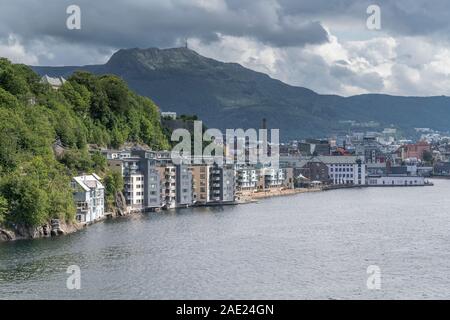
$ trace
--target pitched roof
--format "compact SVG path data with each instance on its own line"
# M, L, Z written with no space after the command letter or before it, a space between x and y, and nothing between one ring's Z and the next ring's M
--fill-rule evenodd
M87 192L91 190L92 189L104 189L104 187L100 181L101 180L96 177L100 178L95 174L91 175L87 175L75 177L72 179L76 182Z
M357 156L317 156L316 158L320 161L326 164L343 164L354 163L359 159L361 159Z
M63 77L59 77L57 78L51 77L47 75L45 75L41 78L41 82L43 83L47 83L51 85L52 86L56 86L58 87L63 85L66 81Z

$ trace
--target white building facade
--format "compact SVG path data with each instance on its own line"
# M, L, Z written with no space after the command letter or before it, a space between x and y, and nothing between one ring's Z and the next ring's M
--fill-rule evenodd
M237 188L240 190L255 190L257 189L258 179L258 170L257 170L253 168L242 168L236 170L237 179L236 180Z
M421 176L369 176L367 179L368 186L425 186L425 178Z
M284 172L282 168L273 168L267 167L269 168L262 168L260 171L261 178L259 179L263 179L264 187L265 188L281 188L283 185L285 181L285 176Z
M100 181L100 177L95 174L87 175L75 177L72 180L71 185L73 189L77 212L76 213L76 218L78 222L89 223L96 221L104 216L104 198L105 196L104 187Z
M326 164L328 168L328 173L331 184L336 185L366 185L366 166L363 157L353 156L319 156L318 159L322 162Z

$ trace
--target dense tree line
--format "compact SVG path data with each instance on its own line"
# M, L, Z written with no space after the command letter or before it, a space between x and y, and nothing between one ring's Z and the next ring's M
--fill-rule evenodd
M168 149L168 140L161 127L158 108L150 99L139 96L129 90L124 81L113 75L96 76L86 72L76 72L58 91L40 82L40 77L26 66L12 63L2 58L0 62L0 224L13 227L20 224L30 226L40 225L52 218L58 218L70 221L74 219L75 211L70 181L72 175L94 172L104 174L109 204L112 203L112 196L123 184L120 178L107 171L106 161L100 153L88 150L89 145L117 147L128 141L144 143L155 149ZM56 153L54 145L58 146L63 150Z

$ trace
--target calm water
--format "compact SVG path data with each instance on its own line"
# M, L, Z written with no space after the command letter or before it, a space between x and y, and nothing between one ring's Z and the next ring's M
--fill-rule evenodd
M263 200L255 204L214 208L183 209L176 212L119 219L97 224L78 233L56 239L44 239L0 244L0 299L16 298L111 299L119 298L156 299L245 299L262 299L423 298L450 298L450 181L437 180L434 187L355 189L306 194ZM74 264L81 267L81 290L66 290L67 267ZM378 265L381 270L381 290L368 290L366 269L370 265Z

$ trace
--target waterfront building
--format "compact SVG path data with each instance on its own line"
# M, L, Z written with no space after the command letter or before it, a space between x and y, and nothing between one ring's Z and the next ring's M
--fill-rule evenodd
M196 165L191 165L190 168L192 174L193 190L193 202L196 204L205 204L209 201L210 197L210 170L211 166L206 164L198 164Z
M144 188L143 192L144 198L144 202L143 209L153 211L161 207L161 188L162 184L159 172L157 168L158 164L157 155L155 152L146 150L133 150L132 152L133 156L137 156L140 160L139 163L140 171L144 177Z
M425 186L425 178L422 176L395 175L383 176L372 175L367 177L367 182L368 186Z
M138 211L154 210L161 207L161 198L160 193L161 185L159 177L159 173L156 169L156 162L154 153L144 150L134 150L130 151L108 152L102 152L106 156L110 155L107 161L109 169L121 173L124 179L124 189L123 191L127 206L130 211L140 210Z
M161 201L162 205L165 209L176 208L177 199L176 196L176 192L177 188L176 183L176 169L175 165L166 164L162 165L158 165L157 169L159 173L161 182Z
M264 168L261 168L259 172L259 177L258 188L261 189L275 189L283 187L283 185L285 181L285 173L283 169L281 168L275 168L268 167Z
M366 185L365 177L366 179L366 167L364 162L363 157L353 156L318 156L317 159L327 165L328 169L328 174L331 184L338 185Z
M126 201L127 207L131 210L140 210L145 207L144 198L144 188L145 178L144 174L141 170L140 164L141 160L139 157L131 157L126 159L122 159L123 165L124 189L124 194Z
M176 201L177 207L190 206L193 204L193 178L192 173L190 169L187 165L176 165Z
M284 168L282 169L284 178L283 185L283 187L289 189L294 189L295 187L295 183L294 168Z
M215 164L210 167L210 190L209 194L210 196L209 200L212 202L218 202L227 203L235 201L236 186L235 181L235 169L231 165L227 165L219 166Z
M170 151L152 151L141 148L133 148L135 149L118 151L112 150L104 150L103 153L107 159L109 169L117 172L121 172L124 178L124 195L129 210L152 211L156 210L162 207L167 208L183 207L192 205L193 201L192 178L192 174L187 165L173 165Z
M96 221L104 216L104 199L105 195L104 191L104 187L99 176L95 174L90 175L86 175L74 177L71 182L71 186L73 190L73 193L76 206L76 221L84 223L90 223Z
M328 166L317 157L312 157L308 159L303 159L298 163L298 167L294 169L294 173L296 177L302 176L310 181L319 181L325 184L327 184L330 182Z
M256 168L252 167L241 167L243 168L238 168L236 171L236 188L241 191L254 191L257 189L258 177L258 171Z
M366 163L366 175L385 175L388 173L387 171L390 166L390 162L368 162L370 163Z

